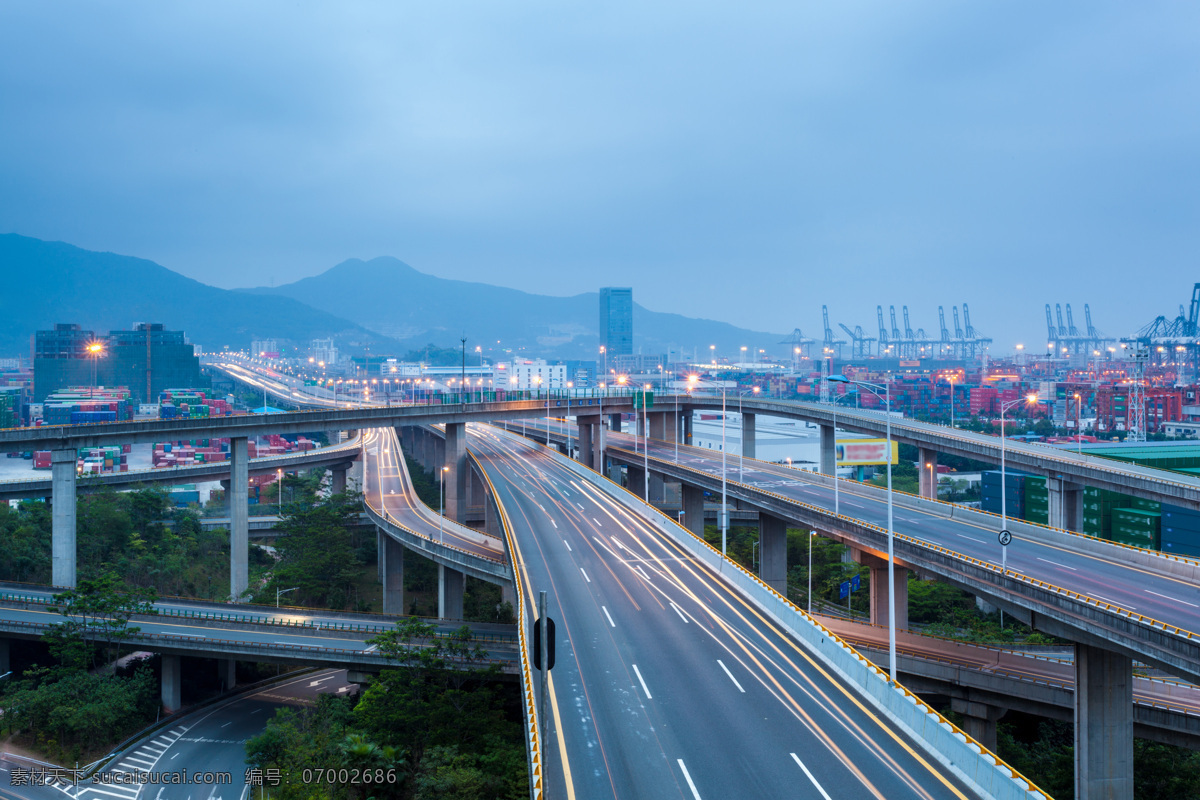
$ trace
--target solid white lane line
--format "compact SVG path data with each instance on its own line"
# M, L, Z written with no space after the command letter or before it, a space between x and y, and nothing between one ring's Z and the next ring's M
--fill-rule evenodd
M745 693L744 689L723 662L723 661L717 658L717 662L726 674L738 689L740 692Z
M181 754L177 752L177 753L172 756L171 756L169 760L173 760L179 756Z
M633 664L632 667L648 699L652 699L652 696L636 664Z
M1073 567L1050 560L1039 557L1037 557L1037 560L1074 571L1078 571L1077 568Z
M682 612L679 606L676 605L673 601L669 601L670 606L674 609L679 616L685 623L689 623L689 621L685 615Z
M860 508L867 508L864 505L847 500L842 500L839 502L843 503Z
M588 576L585 570L581 567L580 566L580 570L583 575L583 576L588 583L591 583L591 579Z
M230 721L219 727L223 728L226 727L232 723L232 721Z
M1146 589L1146 592L1171 601L1185 604L1194 608L1200 608L1198 605L1156 592Z
M985 544L987 543L985 540L959 533L954 534L959 537L971 540L976 542Z
M809 779L825 800L831 800L830 797L808 769L794 752L790 754L795 761Z
M689 773L682 759L677 759L678 763L695 800L702 800Z
M606 607L602 605L602 609L611 627L616 628L615 623L612 619Z
M1097 594L1093 594L1092 596L1098 599L1121 607L1130 610L1136 610L1136 607Z
M556 529L558 527L556 523L553 519L550 519L551 522L553 527Z
M569 543L564 539L563 541L569 552L573 552L573 551Z
M634 568L643 578L645 580L649 583L650 579L648 575L643 571L640 565L639 565Z
M602 524L599 520L594 517L592 517L593 520L597 526L600 526Z

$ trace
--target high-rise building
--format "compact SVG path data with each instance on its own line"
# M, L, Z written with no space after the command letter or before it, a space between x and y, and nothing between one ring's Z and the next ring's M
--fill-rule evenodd
M210 382L201 375L199 361L194 349L181 331L167 331L160 323L139 323L131 331L110 331L107 337L96 337L93 332L82 330L79 325L59 324L51 331L39 331L35 333L34 402L40 402L48 395L66 387L103 386L124 386L129 388L132 397L138 403L155 403L163 388L209 388Z
M632 288L624 288L606 287L599 290L599 336L601 345L605 347L609 356L631 355L633 351L633 307Z

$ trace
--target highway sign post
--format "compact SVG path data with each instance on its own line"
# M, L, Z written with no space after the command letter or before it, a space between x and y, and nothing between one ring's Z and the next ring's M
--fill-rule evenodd
M998 540L1002 548L1002 574L1006 574L1007 570L1006 564L1007 560L1007 547L1012 539L1012 534L1006 529L1002 529L998 535Z
M840 598L847 599L847 610L851 610L852 593L860 589L861 583L859 575L854 575L851 579L840 584Z
M534 625L533 636L533 664L541 673L541 682L539 696L539 720L541 729L539 733L539 749L544 763L545 756L548 752L547 739L548 720L546 714L546 703L548 680L548 674L554 663L554 622L546 615L546 591L539 591L538 606L538 617ZM543 799L545 787L543 784Z

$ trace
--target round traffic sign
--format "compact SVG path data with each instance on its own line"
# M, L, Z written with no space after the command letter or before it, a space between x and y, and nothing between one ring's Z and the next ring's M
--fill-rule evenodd
M1007 530L1000 530L998 537L999 543L1003 546L1007 546L1012 541L1012 537L1011 533Z

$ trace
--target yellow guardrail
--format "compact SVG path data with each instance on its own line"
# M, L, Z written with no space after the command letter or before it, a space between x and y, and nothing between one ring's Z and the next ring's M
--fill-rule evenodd
M513 538L511 523L493 483L474 454L468 450L468 456L474 462L487 487L498 511L507 544L517 603L517 621L522 685L529 764L531 800L542 800L544 776L537 705L533 685L532 673L527 640L526 600L531 590L526 587L517 563L517 549Z

